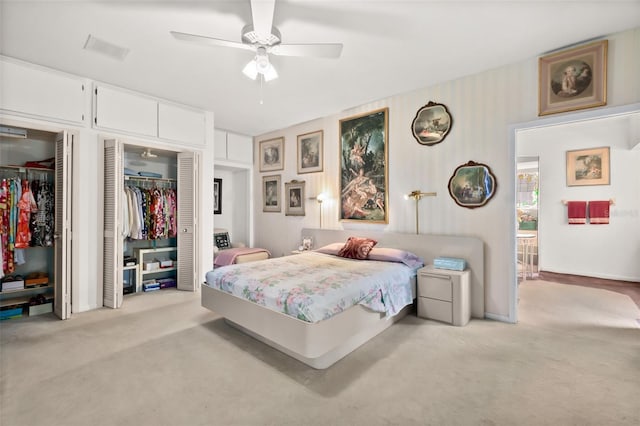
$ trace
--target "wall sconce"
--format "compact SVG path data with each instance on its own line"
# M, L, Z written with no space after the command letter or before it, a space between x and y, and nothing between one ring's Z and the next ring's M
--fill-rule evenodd
M416 234L419 234L419 218L418 203L421 198L429 196L435 196L438 194L435 192L422 192L419 190L415 190L410 193L405 195L404 197L406 200L411 199L415 199L416 219Z

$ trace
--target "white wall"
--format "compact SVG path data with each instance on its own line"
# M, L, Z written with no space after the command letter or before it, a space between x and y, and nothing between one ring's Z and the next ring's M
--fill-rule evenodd
M314 196L320 191L328 192L331 198L324 203L323 224L328 228L356 230L362 228L406 232L415 232L414 204L403 199L403 195L415 189L438 192L438 196L420 200L420 225L422 233L473 236L481 238L485 243L485 306L489 317L509 319L510 289L514 281L515 183L515 148L510 141L509 126L537 119L537 102L538 62L536 58L385 99L299 125L257 137L254 149L258 150L257 141L280 136L285 136L285 170L273 173L255 173L255 245L267 248L275 255L287 253L299 245L300 231L303 227L317 227L319 220L316 201L307 200L305 217L288 217L281 213L262 213L261 177L268 174L281 174L283 183L292 179L306 180L307 194ZM389 189L389 225L365 225L338 221L338 122L341 118L389 106ZM608 105L625 105L640 101L640 29L609 36ZM483 208L469 209L458 207L448 194L447 185L454 168L471 160L489 165L497 179L497 190L493 199ZM420 146L410 133L410 126L417 110L431 101L445 104L454 118L450 133L442 143L432 146ZM296 136L304 133L324 129L324 172L301 175L296 175Z
M234 242L232 233L233 226L233 200L234 196L233 181L233 173L228 170L224 170L220 168L215 168L213 177L222 179L222 214L214 215L213 219L215 224L215 228L224 228L230 232L230 237Z
M640 281L640 174L636 171L640 160L640 150L630 150L630 137L633 115L624 115L518 132L517 156L539 156L540 186L538 227L540 270L621 280ZM611 181L610 185L567 187L566 182L566 151L592 148L610 146L610 159ZM561 200L578 200L587 201L615 199L615 204L610 209L610 225L568 225L566 207Z

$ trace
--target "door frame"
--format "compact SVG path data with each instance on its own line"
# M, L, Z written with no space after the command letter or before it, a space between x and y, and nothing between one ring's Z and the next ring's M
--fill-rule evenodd
M510 125L508 129L509 137L509 143L508 147L511 160L511 169L510 176L515 176L517 172L517 151L518 133L522 131L592 120L636 113L640 110L640 103L636 103L621 106L607 107L555 116L547 117L532 121ZM511 215L510 224L510 236L509 247L512 254L512 260L509 267L511 278L511 284L509 287L509 316L508 321L512 323L518 323L518 312L517 308L519 295L518 290L517 249L517 232L515 215ZM510 205L515 208L516 202L516 189L514 183L510 189Z
M197 164L194 166L196 170L195 182L196 186L193 189L193 196L196 201L196 206L199 202L200 193L198 186L201 178L200 174L202 169L203 154L201 149L189 146L184 146L177 144L171 144L156 140L150 140L123 135L104 133L100 133L99 140L103 147L106 141L111 140L115 140L117 144L122 145L122 163L124 166L124 153L128 147L145 148L149 148L157 150L168 151L175 153L177 162L178 154L183 153L192 153L196 159ZM195 243L193 260L195 277L200 275L199 257L201 244L200 235L200 225L198 221L200 212L198 208L194 206L195 222L195 231L194 239ZM194 277L194 292L199 290L199 284ZM104 295L104 283L98 291ZM103 307L104 305L104 297L103 295ZM117 308L121 307L121 303Z
M66 194L69 205L71 222L68 226L68 230L72 235L73 231L73 219L77 205L73 201L76 185L73 178L75 175L73 159L79 142L79 133L78 129L73 127L45 121L29 119L24 117L15 117L11 115L0 113L0 121L6 125L46 132L51 133L57 139L62 133L69 139L74 140L71 144L70 154L71 160L69 165L70 169L66 171L67 175L71 182L67 182L70 193ZM66 262L69 266L66 272L66 276L72 285L64 285L61 283L55 283L54 294L60 294L65 286L68 291L65 295L65 303L69 305L61 311L65 314L63 319L70 319L74 311L74 307L79 307L79 281L75 280L77 267L74 267L74 253L72 237L69 237L70 243L67 247L68 252ZM56 146L53 151L57 151Z

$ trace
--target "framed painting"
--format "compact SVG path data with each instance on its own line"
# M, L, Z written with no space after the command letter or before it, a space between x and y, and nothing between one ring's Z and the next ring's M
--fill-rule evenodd
M452 118L445 105L430 101L429 103L418 110L411 126L413 136L420 144L430 146L442 142L449 132L452 125Z
M285 183L285 215L290 216L305 216L305 182L293 180L290 182Z
M297 136L297 170L298 174L310 173L323 171L323 130L317 131Z
M214 193L214 214L222 214L222 179L218 178L215 178L214 181L213 191Z
M376 223L388 223L388 119L388 107L340 120L339 124L340 156L339 180L340 184L340 220Z
M607 58L608 40L604 40L555 53L539 58L539 116L589 108L606 105L607 99Z
M449 194L459 206L470 208L475 208L484 206L494 196L497 186L497 181L490 168L485 164L470 161L465 164L458 166L451 177L448 184Z
M282 170L284 169L284 137L267 140L261 141L259 143L260 167L259 165L260 172Z
M610 147L600 147L597 148L567 151L566 156L567 186L610 185Z
M263 182L262 186L263 200L263 212L281 212L281 201L280 191L281 175L272 175L270 176L263 176L262 180Z

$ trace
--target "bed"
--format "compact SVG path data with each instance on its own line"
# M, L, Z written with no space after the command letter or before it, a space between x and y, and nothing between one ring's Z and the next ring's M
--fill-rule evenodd
M210 271L202 288L202 305L222 316L232 326L314 368L325 369L411 312L415 295L415 272L420 265L408 266L401 262L384 262L373 260L331 259L337 257L332 254L313 252L243 264L231 265ZM378 240L376 248L393 248L416 255L428 263L435 257L442 255L464 257L472 270L472 317L484 316L484 280L474 281L476 271L483 277L484 254L482 241L471 237L433 236L364 231L350 231L303 229L302 235L312 237L316 248L346 241L352 235ZM328 291L338 304L327 311L285 308L287 298L274 289L275 297L268 300L264 284L258 291L254 283L262 279L278 280L287 275L294 277L293 287L300 282L303 269L310 271L316 281L332 280L328 271L332 268L346 280L356 281L356 303L350 307L340 301L341 297L349 299L354 296L337 296L334 292ZM389 274L393 277L390 289L384 290L381 283L368 287L354 278L360 273L350 269L355 263L373 272L364 281L380 281ZM228 282L247 280L235 291ZM389 306L382 306L393 298L391 293L403 295ZM481 304L477 302L479 286L482 291ZM376 300L375 292L384 297ZM243 299L248 293L250 300Z

